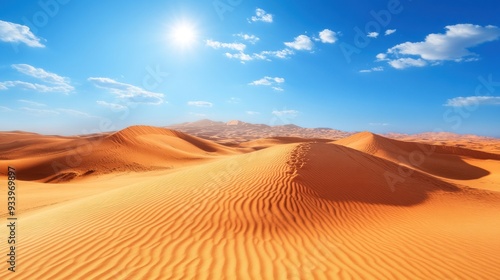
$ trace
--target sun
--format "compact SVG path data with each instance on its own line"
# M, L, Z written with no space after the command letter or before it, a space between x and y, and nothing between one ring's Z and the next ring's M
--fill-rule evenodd
M196 41L196 31L193 25L193 24L186 22L180 22L172 27L171 34L171 39L175 45L185 48L187 47L191 47Z

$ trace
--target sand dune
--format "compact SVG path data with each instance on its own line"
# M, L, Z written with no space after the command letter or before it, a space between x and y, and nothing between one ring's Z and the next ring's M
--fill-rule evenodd
M500 187L493 184L484 184L484 180L489 181L491 176L496 176L500 167L500 155L496 154L453 146L433 145L415 142L408 142L391 139L367 132L362 132L337 141L335 143L386 159L402 165L428 173L456 183L477 187L496 190L500 191Z
M387 174L400 174L401 164L394 160L413 151L414 143L398 142L371 134L363 133L336 143L315 142L284 143L246 154L237 154L232 150L170 131L138 127L105 136L108 146L143 147L143 151L167 149L166 144L186 154L199 156L209 153L229 155L165 173L161 170L139 173L110 174L68 184L48 185L47 192L64 192L59 186L68 185L67 192L73 194L53 200L21 214L22 227L19 237L19 265L16 279L495 279L500 273L500 262L497 257L500 250L500 221L498 217L500 193L464 187L436 174L452 176L456 174L439 165L439 160L448 160L459 168L470 168L457 162L464 157L479 161L499 161L471 151L442 149L430 156L431 163L420 168L409 166L406 170L414 170L394 186L387 181ZM111 185L101 192L90 190L80 195L75 191L99 184ZM6 269L0 271L0 279L14 279ZM0 235L7 236L6 227L0 227Z
M236 150L173 130L146 126L133 126L117 132L96 135L69 137L49 136L21 133L3 133L0 144L1 172L5 172L7 164L14 165L19 171L19 179L23 180L51 182L59 182L82 178L92 175L106 174L116 172L138 172L176 168L215 158L222 155L238 153Z

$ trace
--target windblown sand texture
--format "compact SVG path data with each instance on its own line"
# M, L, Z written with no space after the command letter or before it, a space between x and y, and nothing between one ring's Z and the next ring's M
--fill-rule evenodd
M169 129L141 126L135 126L113 133L70 137L48 136L19 132L2 132L0 138L0 179L5 182L7 166L16 166L18 179L19 219L18 272L0 271L0 279L498 279L500 272L500 154L490 146L484 150L390 139L366 131L335 141L313 135L309 138L272 137L234 141L231 147ZM6 193L2 192L0 214L6 220ZM7 227L1 226L0 236L8 236ZM397 178L395 185L388 182L388 178ZM57 170L52 167L53 162L61 163ZM7 249L1 245L3 257Z

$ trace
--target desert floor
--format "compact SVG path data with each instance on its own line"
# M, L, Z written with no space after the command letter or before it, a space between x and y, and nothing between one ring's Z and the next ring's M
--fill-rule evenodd
M2 132L0 138L0 180L4 186L0 198L2 223L7 224L6 166L15 166L17 178L17 261L15 274L7 270L8 227L0 226L2 264L0 279L500 279L500 145L498 141L462 141L458 139L392 139L366 132L358 133L338 140L273 137L225 145L169 129L143 126L135 126L113 133L68 137L40 135L22 132Z

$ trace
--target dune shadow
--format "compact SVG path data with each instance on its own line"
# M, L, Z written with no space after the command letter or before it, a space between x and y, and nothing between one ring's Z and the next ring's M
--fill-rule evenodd
M319 198L336 201L355 201L367 203L407 206L414 205L424 202L432 192L459 192L461 189L452 184L446 182L420 171L402 166L391 161L350 148L334 144L314 143L310 147L304 167L298 170L297 182L304 186Z

